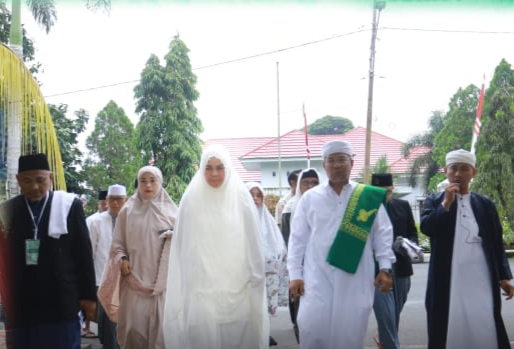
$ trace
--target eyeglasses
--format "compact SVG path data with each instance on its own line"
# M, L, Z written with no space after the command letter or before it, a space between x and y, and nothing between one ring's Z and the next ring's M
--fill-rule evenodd
M122 202L126 200L126 198L120 197L113 197L106 199L110 202Z
M327 164L332 166L332 165L349 163L352 159L351 158L346 156L341 156L343 157L331 158L333 157L328 157L326 160Z
M317 180L302 180L300 184L303 186L310 187L316 186L319 185L319 181Z

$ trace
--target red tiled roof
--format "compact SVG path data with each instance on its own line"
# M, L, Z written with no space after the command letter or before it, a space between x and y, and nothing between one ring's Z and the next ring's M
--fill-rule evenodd
M430 148L422 146L420 146L410 150L408 158L401 158L394 162L390 164L392 173L405 173L409 172L409 170L412 164L413 160L420 156L425 154L430 151Z
M365 159L366 128L361 127L357 127L341 135L309 135L309 146L311 159L320 159L322 147L325 142L332 140L343 140L352 144L353 151L355 155L354 161L353 175L356 176L363 171ZM387 156L387 162L391 167L391 172L396 173L405 173L404 169L405 165L393 166L394 163L403 159L402 150L403 143L402 142L375 132L371 132L371 143L370 162L373 167L377 160L383 156ZM282 158L302 158L306 156L305 136L303 132L297 130L293 130L281 137L280 142L281 149L280 153ZM278 144L276 138L272 138L270 141L251 151L242 156L243 160L256 159L268 159L270 160L278 158Z
M204 146L211 144L220 144L225 146L230 153L234 167L244 181L261 181L261 173L257 171L249 171L242 165L241 160L273 161L278 158L278 142L276 137L255 137L253 138L234 138L212 139L205 142ZM418 156L430 150L425 147L419 147L412 150L409 159L404 159L402 152L403 142L372 131L371 140L370 163L372 168L377 160L383 156L387 156L387 162L391 168L391 173L407 173L412 160ZM332 140L343 140L351 143L355 155L352 176L356 177L363 172L365 156L366 129L362 127L357 127L341 135L309 135L309 146L311 158L320 160L322 147L325 142ZM293 130L280 137L280 155L282 159L301 159L306 157L305 134L298 130Z
M249 138L231 138L211 139L204 142L203 147L213 144L223 145L228 151L230 153L231 159L234 169L239 175L243 181L254 181L261 182L261 171L249 171L244 168L239 158L244 154L272 140L275 137L251 137Z

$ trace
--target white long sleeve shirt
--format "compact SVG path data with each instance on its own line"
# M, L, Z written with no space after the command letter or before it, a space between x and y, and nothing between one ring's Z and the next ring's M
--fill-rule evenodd
M336 268L325 261L341 222L351 195L357 183L349 182L339 195L327 184L320 185L308 191L299 202L292 222L287 264L291 280L304 280L305 293L301 300L301 305L298 317L298 323L302 340L300 345L301 349L335 349L339 348L352 349L359 349L363 347L368 320L373 303L375 271L375 258L381 268L390 268L396 257L392 249L393 237L393 228L384 205L379 208L356 272L352 274Z

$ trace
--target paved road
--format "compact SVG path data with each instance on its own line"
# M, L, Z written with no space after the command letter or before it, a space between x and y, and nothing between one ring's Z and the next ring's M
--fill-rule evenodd
M428 263L422 263L420 264L414 264L414 275L412 278L412 285L408 300L402 313L400 327L400 340L402 349L422 349L426 348L427 337L426 334L426 315L424 307L424 297L428 267ZM278 346L272 347L278 349L297 349L299 347L295 339L287 308L279 308L277 316L271 318L271 334L278 341ZM508 301L504 300L502 310L504 321L511 341L511 345L514 349L514 300ZM373 314L371 314L364 349L376 349L376 345L374 344L373 337L377 332L375 319ZM103 349L97 339L83 339L84 348L97 349ZM510 263L511 269L514 270L514 259L510 258Z
M422 263L420 264L414 264L414 274L411 280L412 285L408 300L402 312L400 323L400 341L402 349L423 349L427 347L426 323L426 314L424 304L425 289L429 263ZM280 344L273 348L282 349L288 349L299 348L294 339L294 335L288 317L287 308L282 310L277 319L272 319L272 333ZM503 299L502 310L502 314L513 349L514 347L514 299L507 302ZM376 321L373 312L370 317L365 344L365 349L377 349L372 337L377 333ZM510 258L510 269L514 271L514 259Z

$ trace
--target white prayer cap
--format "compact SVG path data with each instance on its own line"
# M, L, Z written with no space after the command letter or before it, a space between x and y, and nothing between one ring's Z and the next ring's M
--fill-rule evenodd
M322 154L323 158L325 158L331 154L336 153L344 153L350 155L352 158L354 154L352 150L351 144L344 141L334 140L328 142L323 145L322 150Z
M448 153L447 152L446 159L446 166L449 166L450 164L457 163L463 163L471 165L473 167L475 167L476 159L475 155L469 151L462 149L458 149L460 150L455 150Z
M126 196L126 187L122 185L115 184L108 187L108 192L107 196Z

